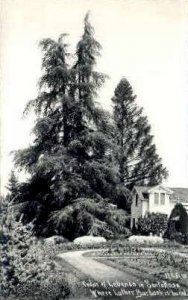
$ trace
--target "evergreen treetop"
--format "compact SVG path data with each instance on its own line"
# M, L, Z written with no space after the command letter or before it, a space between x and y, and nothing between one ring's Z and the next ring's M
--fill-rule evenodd
M123 78L115 89L114 96L112 99L114 105L113 108L113 117L116 130L115 141L118 147L117 159L121 176L121 182L130 187L134 186L135 184L140 185L144 184L149 185L155 185L161 183L163 179L167 177L168 173L165 167L163 167L161 160L156 151L156 147L153 141L153 137L151 134L151 126L149 125L147 117L143 115L143 109L138 106L136 102L136 97L130 84L127 79Z

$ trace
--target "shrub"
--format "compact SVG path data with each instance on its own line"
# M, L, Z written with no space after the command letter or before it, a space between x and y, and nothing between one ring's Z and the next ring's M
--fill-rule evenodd
M164 233L167 228L167 216L166 214L156 213L150 213L145 216L138 219L138 232L144 235L148 235L151 233L158 235Z
M61 236L55 235L56 236L52 236L48 238L46 238L42 241L46 244L49 244L54 245L64 243L68 242L67 241L67 239L66 239Z
M172 233L170 237L171 240L174 240L179 243L183 244L185 240L185 235L184 235L180 232L175 231L175 232Z
M162 237L154 236L138 236L134 235L128 238L128 239L131 244L149 244L147 245L152 244L163 244L164 241Z
M3 232L1 239L0 248L1 252L0 261L1 266L0 271L0 289L2 298L17 299L33 299L37 300L50 299L64 299L70 292L67 281L62 271L52 259L55 253L55 248L51 245L47 245L43 244L32 235L32 224L28 224L27 226L23 226L21 220L17 222L14 218L13 211L6 207L2 218Z
M107 240L103 237L97 237L93 236L89 235L91 236L83 236L75 239L74 242L75 244L80 245L96 244L99 244L107 242L105 241Z
M167 228L166 236L171 240L175 240L178 242L188 244L188 215L184 206L180 203L176 204L170 215Z

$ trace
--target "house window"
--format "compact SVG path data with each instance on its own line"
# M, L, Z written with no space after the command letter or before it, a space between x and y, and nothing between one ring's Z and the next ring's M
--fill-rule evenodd
M149 199L149 194L147 193L143 193L144 200L145 199Z
M138 194L136 194L135 205L136 206L138 206Z
M136 221L134 217L133 219L133 224L132 224L134 228L136 225Z
M159 193L154 193L154 203L155 205L159 205Z
M165 205L165 193L161 193L160 196L160 203L161 205Z

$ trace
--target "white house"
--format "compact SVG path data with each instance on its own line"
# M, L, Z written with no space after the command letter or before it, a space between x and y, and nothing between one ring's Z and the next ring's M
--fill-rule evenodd
M188 212L188 188L168 188L161 185L155 186L135 186L132 192L133 196L131 207L131 228L137 225L138 219L140 217L144 217L148 213L161 213L166 214L169 216L176 203L182 203Z

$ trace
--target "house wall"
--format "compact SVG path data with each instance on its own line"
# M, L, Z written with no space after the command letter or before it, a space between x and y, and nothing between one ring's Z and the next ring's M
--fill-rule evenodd
M149 201L147 200L143 200L141 201L142 203L142 216L143 218L148 211L149 213Z
M155 186L157 187L151 190L150 189L149 200L141 200L138 196L138 204L136 207L136 189L133 194L133 198L131 208L131 229L133 225L133 219L135 219L135 225L137 222L139 217L144 217L146 213L146 212L153 213L163 213L168 215L168 217L169 217L177 201L173 200L175 201L170 200L170 196L168 191L166 191L163 187L159 186ZM165 205L161 204L160 197L160 193L165 193ZM155 204L154 197L154 193L158 193L159 195L159 204Z
M136 192L133 196L133 198L131 206L131 229L133 226L133 219L135 219L136 224L138 220L138 218L142 216L142 202L138 196L138 204L136 207Z
M160 200L160 193L164 193L164 190L159 188L157 189L155 189L154 192L150 193L149 198L149 212L152 213L163 213L168 215L169 216L174 206L174 203L171 202L169 198L169 194L165 193L165 204L163 205L161 205ZM159 193L159 204L157 205L155 204L154 199L154 193Z

